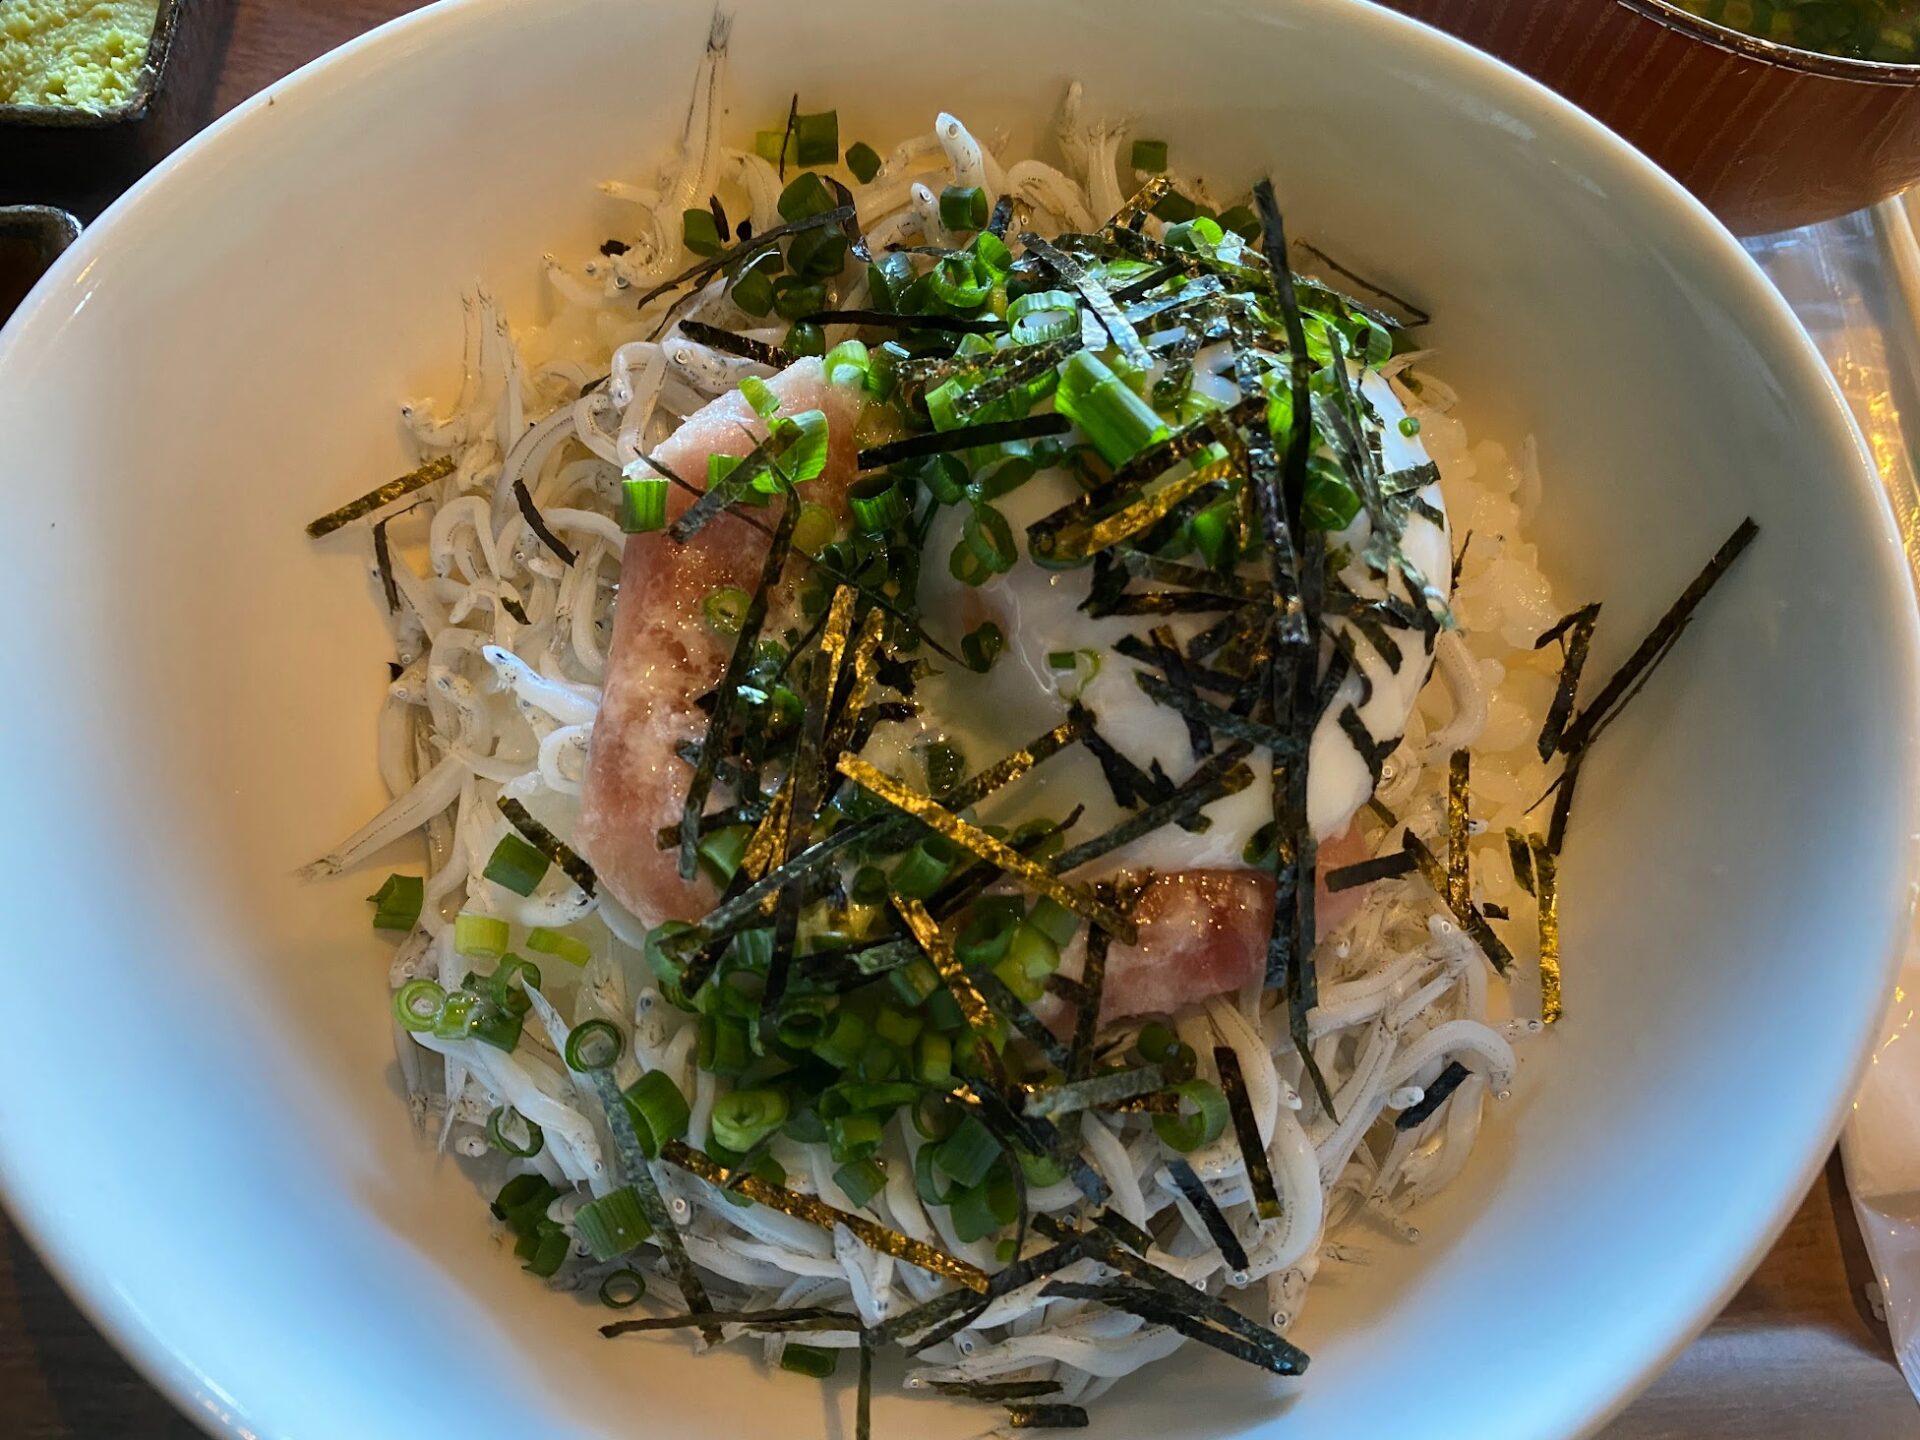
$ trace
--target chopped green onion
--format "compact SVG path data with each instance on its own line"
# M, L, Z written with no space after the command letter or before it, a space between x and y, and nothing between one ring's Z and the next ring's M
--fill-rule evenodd
M744 268L727 292L734 305L749 316L764 317L771 311L774 299L770 266L758 265Z
M824 330L817 324L806 321L798 321L789 328L783 347L788 353L797 357L820 356L825 352Z
M950 1038L934 1030L927 1030L920 1035L916 1043L914 1075L920 1082L935 1086L949 1084L952 1079L952 1046Z
M1077 915L1050 897L1042 896L1035 903L1026 921L1059 947L1065 947L1078 932L1080 921Z
M716 589L704 597L702 604L703 617L709 629L723 638L730 638L738 635L743 618L753 599L743 588L729 586Z
M787 184L777 201L778 211L784 221L795 222L836 209L835 197L817 174L806 171Z
M977 1116L967 1115L951 1135L940 1143L933 1162L939 1171L963 1186L975 1186L981 1182L1001 1154L1000 1143Z
M407 982L393 996L393 1009L396 1020L404 1029L414 1033L423 1033L433 1030L438 1016L447 998L445 990L432 979L419 978Z
M797 163L803 166L832 165L840 159L838 123L836 110L796 116L793 126Z
M823 281L836 276L845 268L847 249L846 236L837 229L821 227L796 234L788 243L787 264L795 275Z
M937 740L928 743L921 752L930 791L935 797L944 797L966 777L967 769L964 754L952 740ZM933 841L943 847L940 853L950 860L956 857L952 848L942 839Z
M740 1021L724 1017L702 1016L697 1034L697 1060L699 1067L719 1076L736 1076L744 1072L751 1060L751 1047L746 1028Z
M1223 1093L1213 1083L1200 1079L1191 1079L1170 1087L1183 1107L1178 1114L1155 1114L1152 1118L1154 1129L1160 1140L1170 1148L1181 1153L1188 1153L1215 1140L1223 1131L1229 1118L1229 1106Z
M889 1006L883 1006L876 1012L872 1026L874 1034L891 1045L903 1049L911 1046L923 1027L925 1022L919 1015L907 1013Z
M965 1244L983 1239L1014 1221L1018 1212L1018 1192L1006 1167L997 1168L979 1183L963 1189L953 1196L949 1210L956 1237Z
M825 358L823 368L829 383L865 386L871 363L871 357L868 347L858 339L849 339L836 344Z
M526 942L527 948L537 953L550 954L573 966L584 967L592 958L591 946L577 938L546 927L536 927L529 932Z
M716 1099L711 1114L711 1131L715 1140L733 1151L745 1152L765 1136L784 1124L790 1112L788 1098L782 1090L768 1088L732 1091Z
M873 1035L863 1048L855 1071L863 1080L876 1082L888 1080L900 1071L900 1056L898 1050L888 1042Z
M691 1113L688 1103L673 1080L664 1071L654 1070L645 1073L623 1092L624 1105L642 1148L649 1158L655 1158L666 1141L683 1138L689 1125Z
M949 256L940 260L923 278L934 296L943 304L953 310L972 310L985 303L994 292L992 276L967 256ZM933 403L931 394L928 399L930 410ZM948 424L938 428L954 428Z
M377 891L366 898L376 906L372 925L377 929L411 931L418 922L424 904L424 880L420 877L390 874Z
M894 891L904 897L924 900L936 893L945 882L952 870L952 864L933 848L937 841L931 838L916 843L902 857L893 870L891 880Z
M965 965L992 965L1004 957L1011 945L1015 928L1021 922L1023 906L1017 897L993 896L977 901L955 941L955 954Z
M484 878L522 896L530 896L552 863L547 856L515 831L508 831L497 844L483 872Z
M851 1009L842 1008L835 1013L833 1026L814 1047L813 1053L828 1064L844 1069L855 1064L864 1048L868 1037L868 1028L864 1020Z
M1069 417L1086 435L1110 465L1118 466L1171 433L1170 428L1152 408L1092 352L1083 349L1069 356L1062 368L1056 399L1056 409Z
M1168 144L1162 140L1141 139L1133 141L1130 162L1133 170L1142 173L1158 174L1166 172L1168 160Z
M581 1206L575 1216L575 1232L596 1261L606 1262L624 1255L646 1241L653 1233L635 1190L630 1185L620 1187Z
M507 921L494 916L471 912L462 912L456 917L454 931L454 948L457 954L471 958L486 958L497 959L505 953L510 937L510 930Z
M1044 992L1046 979L1057 970L1060 958L1058 945L1044 932L1024 920L1014 927L1010 944L1004 957L994 965L994 972L1024 1003L1033 1004Z
M876 151L864 142L856 142L845 151L845 163L850 171L861 184L871 183L882 166L882 159Z
M1005 638L1000 626L992 621L987 621L962 636L961 652L969 668L977 673L987 673L1005 648Z
M1153 1020L1144 1025L1136 1038L1135 1047L1143 1059L1150 1063L1157 1064L1163 1063L1180 1042L1171 1028L1161 1021Z
M1003 514L990 504L979 502L969 508L963 521L961 538L950 561L950 572L964 583L980 584L989 575L1007 573L1019 557L1010 527Z
M830 1378L836 1371L840 1351L834 1348L788 1343L782 1348L779 1363L783 1370L817 1379Z
M1316 529L1335 531L1345 528L1358 514L1361 504L1360 497L1340 465L1328 456L1314 455L1309 458L1304 508L1308 523Z
M816 502L808 501L803 504L795 526L792 542L794 548L807 555L817 557L837 537L838 525L831 511Z
M1421 429L1421 422L1417 416L1405 415L1400 418L1397 429L1402 436L1410 438L1419 434Z
M989 201L984 188L949 185L944 187L939 197L938 207L940 223L946 229L954 231L967 230L974 231L983 230L989 219Z
M544 1134L541 1127L526 1119L510 1106L495 1107L489 1114L485 1126L486 1141L494 1148L516 1158L529 1158L538 1154L545 1147ZM509 1119L517 1121L527 1134L525 1142L515 1140L504 1131Z
M866 534L876 536L883 535L912 513L912 504L907 481L888 472L874 477L856 482L848 491L849 505L859 530Z
M797 161L797 138L785 128L777 130L760 130L755 133L754 149L757 155L771 164L793 163Z
M569 1069L582 1074L608 1069L618 1060L625 1049L625 1039L618 1027L608 1020L595 1018L574 1027L565 1041L564 1057Z
M887 1184L887 1173L877 1162L870 1158L847 1163L836 1170L833 1177L835 1182L856 1208L864 1208Z
M599 1288L598 1297L602 1304L612 1309L623 1310L631 1307L644 1297L646 1290L645 1278L638 1272L630 1268L622 1268L607 1274Z
M883 1121L873 1114L854 1114L834 1118L827 1122L829 1152L836 1164L844 1164L868 1158L879 1148L883 1135Z
M550 1223L515 1247L515 1254L525 1262L523 1268L528 1272L542 1278L551 1278L558 1270L570 1251L572 1245L563 1229Z
M463 1039L472 1034L479 1020L477 997L465 991L457 991L446 994L430 1028L436 1037L447 1039Z
M925 1002L927 998L940 989L941 983L937 972L923 957L916 958L890 972L889 980L894 990L906 1003L917 1006Z
M687 208L683 213L683 245L693 254L708 257L720 254L723 248L715 216L708 208Z
M1197 214L1193 219L1169 227L1162 240L1169 248L1210 255L1223 242L1225 233L1215 219Z
M917 471L917 478L941 504L955 504L965 498L970 475L964 462L955 454L946 453L929 457Z
M667 523L667 504L669 481L663 478L636 477L623 480L620 523L623 533L634 534L663 530Z

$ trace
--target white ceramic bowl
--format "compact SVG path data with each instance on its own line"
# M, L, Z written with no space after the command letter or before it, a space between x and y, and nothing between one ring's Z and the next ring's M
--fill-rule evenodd
M377 807L372 722L384 679L382 638L354 551L308 543L301 522L404 467L395 397L450 387L463 286L480 276L525 314L542 250L580 254L608 232L592 183L646 172L679 124L707 3L464 0L392 25L269 90L170 161L86 234L0 338L0 478L12 547L0 588L11 631L3 738L8 1041L0 1049L0 1168L12 1213L93 1316L200 1421L233 1434L284 1437L847 1434L812 1386L732 1354L692 1364L678 1343L601 1343L592 1307L544 1292L493 1246L470 1180L422 1151L392 1088L383 952L368 931L363 878L305 886L293 869ZM1594 1426L1710 1316L1783 1222L1830 1143L1905 930L1914 799L1915 629L1897 536L1839 400L1781 302L1707 214L1623 145L1529 82L1443 38L1358 3L1113 0L925 8L739 0L731 94L743 132L801 95L840 107L844 135L896 136L947 107L1024 139L1078 73L1093 104L1147 115L1188 164L1245 181L1270 167L1297 229L1433 303L1448 373L1492 430L1536 433L1551 486L1542 535L1565 598L1607 602L1597 666L1609 669L1743 513L1761 520L1761 540L1588 768L1564 874L1568 1020L1529 1053L1515 1100L1458 1187L1422 1216L1423 1246L1321 1274L1299 1335L1316 1356L1304 1385L1283 1385L1213 1356L1187 1356L1123 1387L1096 1419L1105 1436L1559 1437ZM882 1395L878 1436L974 1433L980 1412Z

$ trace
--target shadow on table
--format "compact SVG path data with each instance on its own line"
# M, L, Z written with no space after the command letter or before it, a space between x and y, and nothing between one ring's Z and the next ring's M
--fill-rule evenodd
M0 1217L0 1274L11 1273L15 1313L0 1309L0 1435L31 1435L37 1440L96 1440L96 1436L137 1437L141 1440L192 1440L203 1433L184 1418L107 1343L65 1295L17 1230Z

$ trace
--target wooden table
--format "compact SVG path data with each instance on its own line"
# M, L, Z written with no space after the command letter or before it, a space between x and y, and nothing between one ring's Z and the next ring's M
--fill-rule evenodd
M1885 1328L1869 1314L1864 1291L1870 1275L1836 1160L1809 1194L1782 1240L1707 1333L1606 1434L1608 1440L1784 1440L1832 1436L1853 1440L1920 1440L1920 1412L1892 1360ZM213 119L269 82L381 21L417 7L408 0L194 0L175 90L159 107L132 153L106 158L106 148L67 136L22 146L0 141L0 201L61 203L88 219L143 170ZM0 1440L171 1440L199 1433L131 1370L68 1301L16 1232L0 1217Z

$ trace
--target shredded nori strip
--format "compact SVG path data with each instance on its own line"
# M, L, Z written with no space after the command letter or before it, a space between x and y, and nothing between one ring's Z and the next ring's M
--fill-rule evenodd
M1266 749L1279 761L1303 756L1305 744L1298 736L1278 727L1237 714L1203 699L1190 690L1184 691L1167 681L1145 672L1136 672L1135 679L1141 689L1157 702L1203 724L1208 729L1248 745Z
M869 1332L862 1329L858 1351L858 1372L857 1376L855 1440L871 1440L872 1359L873 1349Z
M1514 879L1528 895L1535 894L1531 844L1529 840L1516 829L1509 827L1506 832L1510 864Z
M520 800L504 795L498 799L498 808L516 830L569 878L587 897L592 898L596 892L596 876L590 865L529 813Z
M1086 1429L1090 1423L1087 1411L1081 1406L1065 1403L1044 1403L1040 1404L1015 1404L1007 1406L1009 1429Z
M1131 921L1102 904L1087 891L1062 881L1048 870L926 796L918 794L856 756L842 756L838 763L839 772L869 793L918 820L974 856L987 861L1084 918L1107 927L1129 944L1136 937Z
M1538 934L1543 1024L1556 1024L1562 1014L1562 978L1560 954L1556 853L1540 837L1533 837L1532 844L1538 903Z
M1569 754L1586 749L1617 715L1632 691L1664 658L1684 632L1700 602L1759 533L1759 526L1748 516L1739 525L1621 667L1608 680L1594 700L1581 710L1559 741L1560 750Z
M802 317L802 323L859 326L914 331L919 330L958 334L994 334L1004 332L1008 327L1006 321L993 316L967 317L938 314L911 314L867 308L822 310Z
M1482 913L1490 919L1495 919L1504 921L1510 919L1510 912L1507 907L1496 902L1488 901L1481 904Z
M308 523L305 529L310 538L320 538L381 509L403 497L452 474L457 467L453 457L443 456L427 462L416 469Z
M1457 912L1471 903L1469 795L1470 752L1461 748L1450 755L1447 809L1448 837L1447 873L1449 903Z
M1231 1046L1221 1045L1214 1048L1214 1057L1222 1091L1227 1100L1235 1134L1244 1161L1248 1183L1257 1216L1263 1220L1277 1218L1282 1210L1237 1053Z
M1404 1110L1394 1121L1396 1131L1403 1132L1413 1130L1431 1118L1467 1077L1471 1073L1466 1066L1454 1059L1445 1067L1433 1083L1424 1090L1421 1100Z
M1082 743L1099 764L1116 804L1129 809L1142 802L1160 802L1174 793L1172 785L1139 768L1100 733L1093 713L1075 701L1070 710L1070 717L1076 723Z
M1057 1068L1064 1068L1068 1061L1068 1052L1059 1040L1018 996L989 968L972 973L971 978L994 1011L1006 1019Z
M1380 880L1398 877L1412 872L1419 867L1414 856L1403 850L1386 854L1329 871L1322 878L1327 890L1332 893L1354 888Z
M389 613L397 614L402 607L391 556L387 529L388 521L383 519L373 526L373 546L376 566L382 585Z
M1242 1244L1212 1196L1186 1159L1175 1157L1168 1161L1167 1169L1181 1193L1200 1217L1215 1245L1221 1252L1233 1272L1245 1272L1249 1267L1249 1259Z
M1462 926L1478 943L1489 960L1501 974L1505 974L1512 962L1512 953L1493 930L1477 907L1469 903L1457 909L1452 903L1447 875L1429 849L1412 830L1403 831L1403 845L1414 857L1421 873Z
M1060 1382L1049 1380L1009 1381L947 1381L935 1380L926 1382L928 1388L939 1394L991 1402L1033 1399L1059 1392L1062 1388Z
M1577 782L1587 752L1584 746L1568 755L1561 775L1555 783L1556 794L1554 806L1550 817L1547 840L1548 849L1557 856L1563 849L1567 825Z
M1065 433L1073 427L1067 417L1053 412L1045 412L1017 419L987 422L926 433L857 452L857 463L862 471L883 468L896 463L966 449Z
M1055 1280L1042 1292L1046 1297L1092 1300L1142 1317L1276 1375L1297 1376L1305 1371L1308 1361L1307 1354L1272 1332L1263 1332L1259 1341L1213 1322L1212 1313L1198 1313L1183 1303L1184 1298L1156 1285L1129 1285L1121 1282L1083 1283ZM1164 1276L1157 1268L1141 1262L1148 1269ZM1175 1286L1184 1283L1167 1276ZM1202 1300L1200 1292L1189 1292Z
M1127 634L1118 638L1113 645L1115 652L1139 663L1170 672L1177 666L1186 679L1189 688L1233 696L1241 682L1239 678L1193 661L1176 648L1160 644L1157 639L1142 640L1138 635ZM1162 632L1157 628L1151 635L1157 636Z
M1021 245L1080 295L1129 364L1141 369L1149 368L1152 362L1136 331L1104 286L1075 259L1036 234L1028 232L1019 236Z
M1572 713L1580 678L1588 657L1601 606L1596 601L1567 615L1539 637L1534 646L1536 650L1566 635L1563 664L1555 692L1538 741L1538 752L1542 761L1550 759L1558 747Z
M698 321L682 318L678 327L687 339L717 351L747 359L774 369L784 369L796 358L783 348Z
M738 1180L710 1156L674 1139L661 1148L662 1158L714 1185L725 1188L831 1233L836 1225L843 1225L858 1239L875 1250L953 1280L975 1292L985 1292L988 1282L987 1273L924 1242L915 1241L866 1217L837 1209L812 1196L807 1196L753 1176Z
M1367 765L1375 786L1380 783L1385 761L1399 744L1399 737L1389 737L1383 740L1376 740L1353 706L1347 704L1340 713L1339 722L1343 731Z
M573 566L577 560L577 554L552 531L537 508L524 480L516 479L513 486L513 492L519 509L529 528L555 555L564 565Z
M1406 319L1389 315L1383 317L1391 322L1391 328L1416 327L1430 323L1432 316L1423 309L1348 268L1319 248L1301 239L1295 243L1345 279L1400 308ZM1368 307L1356 305L1370 320L1381 314ZM1334 293L1339 299L1347 298Z
M777 584L786 561L801 504L796 496L789 495L763 564L760 580L742 620L736 641L719 685L714 708L683 806L679 874L690 882L697 873L699 824L714 777L713 763L718 759L728 735L739 690L753 660L770 601L770 593Z
M1020 1113L1045 1118L1113 1104L1160 1090L1167 1082L1158 1065L1144 1065L1133 1069L1100 1074L1084 1079L1030 1088L1025 1092Z
M651 1170L648 1157L640 1144L631 1114L611 1067L585 1072L585 1078L599 1098L619 1162L618 1172L631 1185L689 1311L709 1314L713 1309L699 1272L689 1256ZM703 1334L709 1343L719 1343L720 1333L716 1328L703 1328Z
M855 1332L863 1327L858 1315L816 1306L787 1308L734 1311L706 1311L688 1314L620 1320L600 1327L600 1334L609 1338L630 1334L699 1327L704 1329L720 1325L733 1325L755 1333L772 1334L800 1332Z
M843 205L835 209L776 226L756 234L720 254L707 258L653 287L638 298L637 308L643 309L658 297L693 282L702 281L724 269L728 269L793 235L815 229L839 226L852 215L854 206ZM748 227L744 224L740 228L743 233Z
M518 623L524 626L531 624L530 618L524 608L516 599L502 595L498 602L502 610Z
M1014 197L1010 194L1002 194L996 200L988 221L987 230L997 238L1003 239L1011 222L1014 208Z
M1089 1237L1071 1235L1049 1249L1005 1267L990 1277L985 1289L976 1293L962 1290L942 1295L880 1323L868 1332L874 1344L904 1343L908 1336L921 1336L906 1348L914 1352L937 1344L970 1325L991 1301L1086 1257L1095 1242Z
M1052 864L1056 874L1064 875L1167 824L1181 824L1195 819L1206 805L1246 788L1254 779L1250 768L1241 763L1250 748L1243 742L1228 747L1201 765L1187 781L1164 797L1103 833L1063 852Z

